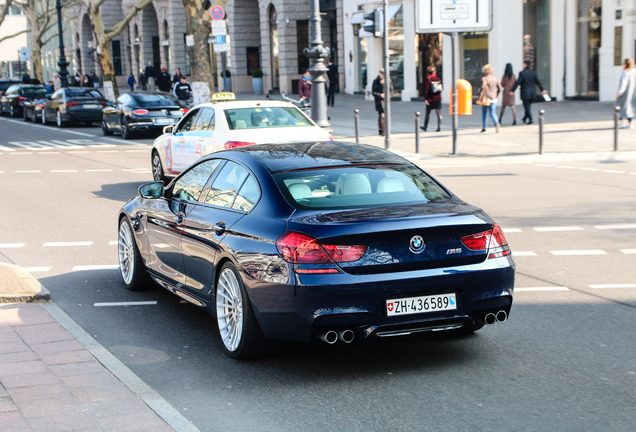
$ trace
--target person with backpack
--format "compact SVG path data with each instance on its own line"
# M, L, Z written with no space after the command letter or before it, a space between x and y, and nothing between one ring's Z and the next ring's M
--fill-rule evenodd
M441 79L436 74L436 68L430 65L427 69L428 76L425 83L425 93L426 112L424 121L424 125L419 127L424 131L427 130L430 114L432 110L435 110L437 117L437 132L441 132L441 122L442 118L441 114L442 86Z

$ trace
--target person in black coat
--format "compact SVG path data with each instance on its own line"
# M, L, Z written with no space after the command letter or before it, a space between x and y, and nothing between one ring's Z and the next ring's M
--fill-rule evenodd
M384 69L380 69L378 75L373 82L371 90L375 103L375 108L378 113L378 129L379 135L383 136L385 132L385 113L384 109L385 91L385 80ZM389 97L392 93L393 87L391 82Z
M328 66L327 77L328 75L329 82L327 102L327 105L333 107L334 105L335 93L338 86L338 67L330 59Z
M542 92L542 94L547 94L547 92L542 86L535 71L530 68L530 62L527 60L524 61L524 68L520 73L517 80L510 93L513 94L519 86L520 88L520 96L523 102L525 113L523 119L523 123L532 124L533 122L531 110L531 103L535 96L535 84Z

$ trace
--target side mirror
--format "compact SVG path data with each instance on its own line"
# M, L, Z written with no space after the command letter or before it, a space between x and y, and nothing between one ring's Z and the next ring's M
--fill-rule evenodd
M163 195L163 189L164 185L163 182L157 181L153 182L147 183L139 187L138 191L140 196L144 198L150 199L159 198Z
M174 127L174 125L167 125L169 126L164 126L163 131L164 134L169 134L173 133Z

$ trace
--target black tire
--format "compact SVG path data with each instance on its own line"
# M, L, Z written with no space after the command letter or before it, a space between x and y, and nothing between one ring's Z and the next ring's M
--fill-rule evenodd
M61 112L58 109L56 112L56 123L59 128L63 128L66 124L66 123L62 118Z
M215 299L217 323L224 349L227 355L234 358L241 359L257 357L264 355L270 350L271 345L269 340L264 335L257 322L248 296L236 267L232 263L228 262L222 266L217 278Z
M154 180L163 182L165 184L167 179L166 179L161 160L159 153L155 150L152 151L151 161L153 177Z
M113 135L113 133L108 126L105 118L102 115L101 129L102 127L103 134L104 136L108 136Z
M128 290L140 290L148 287L149 277L137 246L133 229L129 220L124 216L120 221L118 235L118 258L120 274L125 285Z
M127 140L133 138L134 134L130 129L128 125L128 123L125 119L125 117L122 117L121 121L121 125L122 137Z

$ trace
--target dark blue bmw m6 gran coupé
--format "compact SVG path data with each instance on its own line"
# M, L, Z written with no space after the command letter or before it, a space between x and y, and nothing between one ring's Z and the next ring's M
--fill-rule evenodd
M197 161L167 186L155 181L139 187L139 195L123 206L118 218L120 271L127 289L141 289L152 281L215 315L225 350L232 357L248 357L263 354L272 340L346 342L373 337L390 337L425 331L473 332L488 324L505 321L511 309L515 268L504 232L484 211L459 199L416 165L390 152L368 145L334 142L314 142L298 144L262 144L218 152Z

